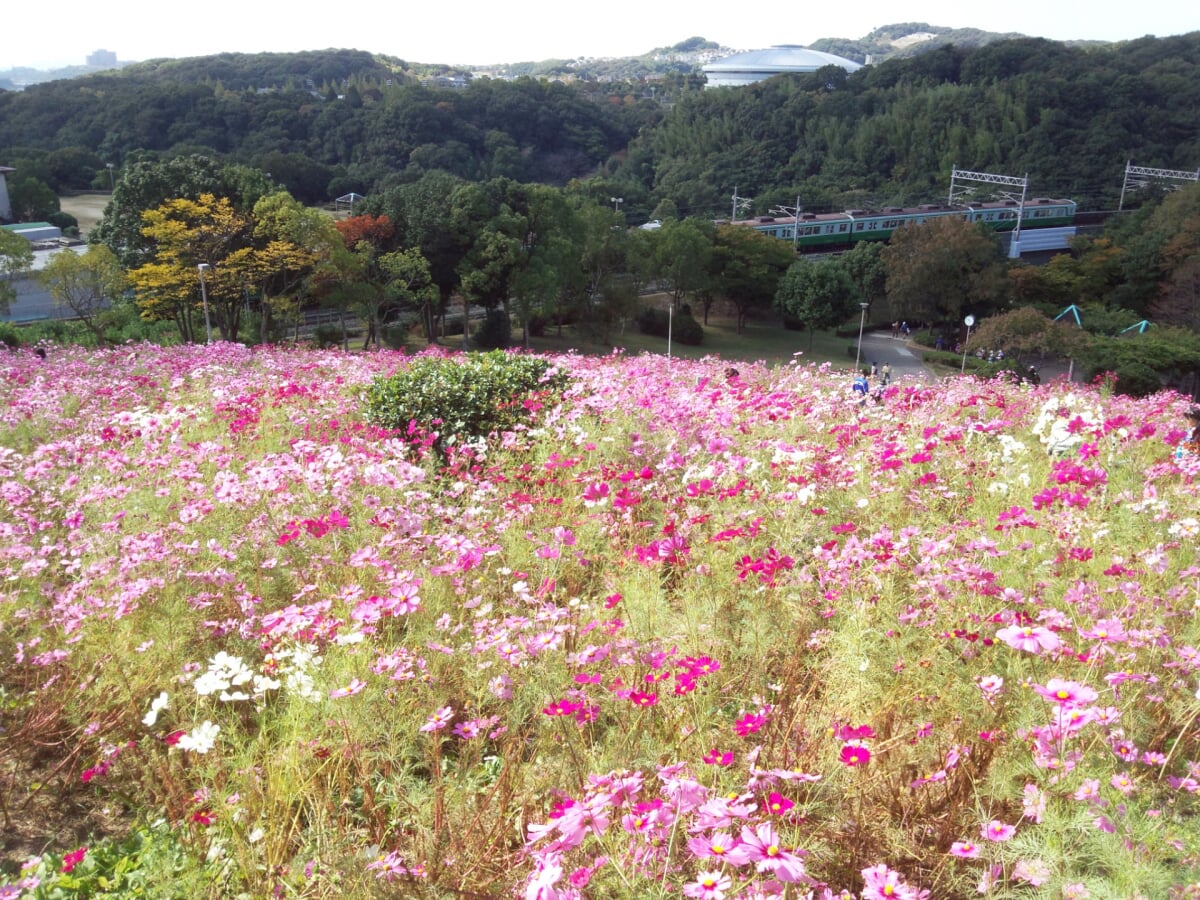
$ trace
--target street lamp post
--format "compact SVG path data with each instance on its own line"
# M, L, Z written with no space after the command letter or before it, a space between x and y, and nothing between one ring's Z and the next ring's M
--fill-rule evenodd
M860 327L856 351L855 374L857 376L859 369L859 364L861 356L861 345L863 337L863 333L865 322L865 315L870 303L865 302L860 302L861 315L860 316Z
M610 199L613 204L614 211L615 213L620 211L620 207L623 202L623 198L619 197L611 197Z
M206 330L206 343L212 344L212 334L206 283L205 276L205 272L211 267L206 263L199 263L198 266Z
M965 373L965 361L967 354L967 346L969 342L970 333L971 329L975 323L975 318L971 315L967 315L964 320L967 330L963 345L963 353L962 362L960 370L960 374Z
M106 163L106 167L108 171L110 178L110 193L115 191L115 182L113 170L114 170L114 163Z

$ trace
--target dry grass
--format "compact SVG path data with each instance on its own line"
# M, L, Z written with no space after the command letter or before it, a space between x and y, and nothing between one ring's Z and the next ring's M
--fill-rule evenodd
M102 217L104 209L110 198L110 193L84 193L60 197L60 205L63 212L72 215L78 220L81 235L86 236Z

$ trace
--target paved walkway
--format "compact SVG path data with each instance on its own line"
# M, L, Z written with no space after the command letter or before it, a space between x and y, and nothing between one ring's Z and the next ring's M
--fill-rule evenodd
M912 376L932 380L938 377L933 370L922 362L922 347L902 338L891 338L889 330L864 332L859 368L869 368L874 361L881 368L886 363L891 365L893 378ZM1066 376L1071 369L1068 362L1048 358L1042 361L1034 358L1033 362L1040 374L1043 382ZM1074 371L1074 380L1079 381L1078 371Z
M891 366L893 379L908 376L915 376L930 379L935 377L933 371L922 362L920 349L901 338L892 338L889 332L880 331L864 332L859 368L869 368L875 362L881 369L885 363Z

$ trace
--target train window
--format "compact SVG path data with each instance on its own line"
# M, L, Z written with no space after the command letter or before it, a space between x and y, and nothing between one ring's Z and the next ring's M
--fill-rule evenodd
M855 231L860 231L864 230L864 223L860 222L858 222L855 226Z
M848 225L845 223L843 223L838 226L838 233L845 233L848 229Z

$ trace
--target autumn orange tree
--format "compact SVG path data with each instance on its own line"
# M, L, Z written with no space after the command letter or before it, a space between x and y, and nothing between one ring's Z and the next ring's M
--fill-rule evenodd
M329 286L328 298L341 310L353 309L361 314L367 325L364 348L380 345L384 314L388 299L385 288L388 279L380 264L380 258L392 242L395 232L394 225L387 216L374 216L367 214L348 218L337 222L336 227L352 257L341 261L344 277Z

